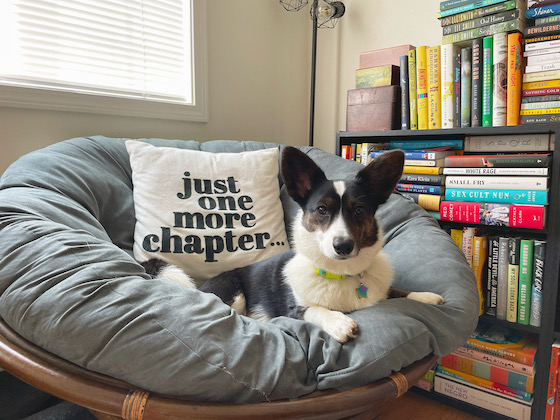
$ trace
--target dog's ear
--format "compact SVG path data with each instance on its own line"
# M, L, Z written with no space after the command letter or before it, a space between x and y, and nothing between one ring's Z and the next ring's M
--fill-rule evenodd
M400 150L392 150L384 153L375 158L363 169L356 176L357 180L370 192L369 195L378 205L382 204L388 199L395 188L402 175L404 160L404 153Z
M288 193L300 206L303 206L307 199L310 191L318 185L326 180L325 174L315 163L310 157L296 148L288 146L283 151L281 163L281 174Z

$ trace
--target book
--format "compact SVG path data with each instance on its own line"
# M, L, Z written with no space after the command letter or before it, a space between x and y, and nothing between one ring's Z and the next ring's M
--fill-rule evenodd
M560 108L560 100L554 101L545 101L528 103L524 103L522 99L521 110L536 109L541 109Z
M498 383L522 392L525 400L531 400L527 394L532 394L534 391L534 375L520 373L501 367L496 366L486 362L451 353L445 356L441 357L439 363L442 367L450 369L454 371L475 376L484 379Z
M385 65L376 67L357 69L356 72L356 89L363 88L386 86L399 84L399 66L391 65Z
M532 66L536 66L550 64L555 64L560 63L560 52L553 53L546 54L530 55L524 55L526 58L526 70L527 72L527 67Z
M551 41L555 41L560 39L560 34L552 34L554 35L549 35L537 36L523 39L523 43L527 46L536 43L546 42Z
M410 117L409 96L409 92L408 83L409 79L408 74L408 55L404 55L400 57L400 77L401 99L401 129L410 129Z
M462 242L461 249L469 265L472 270L473 261L474 237L480 233L480 229L475 227L466 226L463 227Z
M442 18L467 11L468 11L486 6L494 5L495 4L504 2L506 0L481 0L473 2L453 8L444 10L437 13L437 18Z
M505 176L514 175L537 176L547 176L549 167L535 168L525 168L521 167L507 168L481 167L454 167L452 168L443 168L443 174L448 175L500 175Z
M387 149L388 145L384 143L371 143L365 142L361 144L361 162L363 165L367 165L371 160L371 152L375 150L382 150Z
M493 35L501 32L522 31L525 27L525 22L519 19L514 19L516 20L507 21L464 31L442 36L442 44L453 43L458 43L460 44L473 39Z
M552 15L560 14L560 4L551 4L545 6L527 9L525 15L526 19L534 19Z
M441 2L440 3L440 10L444 10L460 6L460 5L467 4L473 2L473 0L446 0Z
M543 114L541 115L524 115L520 116L520 123L523 124L547 123L556 122L560 122L560 114Z
M482 7L440 18L440 22L442 27L467 21L490 15L493 15L502 12L518 9L525 9L526 5L525 0L509 0L496 4Z
M403 168L403 172L413 174L418 174L435 175L442 174L443 172L443 168L441 167L419 166L411 166L405 165Z
M440 148L429 149L404 150L405 159L421 159L428 160L441 159L455 154L454 150L449 150L445 147ZM372 158L378 157L389 150L374 150L370 153Z
M533 259L533 280L531 302L531 308L529 324L537 327L541 325L542 307L542 291L543 287L544 271L546 247L546 241L540 240L534 240Z
M552 345L551 356L548 380L547 394L545 412L545 419L548 420L553 418L553 414L557 409L556 395L558 386L558 373L560 365L560 343L557 339Z
M538 26L531 26L524 29L523 32L524 37L529 37L537 35L548 35L548 34L560 32L560 23L554 23L554 24Z
M526 190L545 191L548 187L548 177L530 177L508 176L447 176L445 182L445 187L450 188L473 189L520 190Z
M440 62L441 64L441 128L454 128L454 84L455 64L454 62L459 50L455 44L446 44L441 46L440 52L441 56Z
M535 375L536 370L534 365L527 365L497 356L472 348L462 346L455 350L452 354L465 357L474 360L478 360L489 364L495 366L523 374L531 376Z
M518 299L518 306L517 323L524 325L529 325L530 314L531 294L533 270L533 253L534 241L530 239L521 239L520 244L519 284Z
M544 205L548 204L548 191L522 190L510 190L470 189L446 188L444 198L448 201L484 202L521 204L531 204Z
M407 166L422 166L435 167L439 167L443 166L445 162L445 158L440 158L442 159L405 159L404 164Z
M466 402L511 418L519 420L530 420L531 412L531 404L517 400L495 393L489 392L487 389L462 381L445 377L440 374L436 373L434 384L435 391L451 398Z
M545 167L550 166L551 158L548 154L510 154L506 155L465 155L447 156L445 159L445 167L459 167L463 166L476 167Z
M507 34L504 32L493 35L493 65L492 116L492 126L506 126L507 100Z
M560 72L550 72L553 70L560 70L560 63L546 63L548 64L526 65L524 70L524 82L528 81L545 80L557 78ZM539 73L539 77L535 77L535 73ZM545 72L549 73L551 74L545 74Z
M461 127L461 52L459 51L455 54L453 63L454 67L453 72L454 70L453 84L454 88L453 93L453 127L457 128ZM454 44L444 44L447 45L456 45Z
M411 49L408 53L408 70L409 80L408 84L409 88L409 105L410 125L410 129L414 130L418 129L418 121L417 98L417 80L416 76L417 72L416 67L416 49Z
M460 248L462 248L462 242L463 230L461 229L455 228L451 228L450 231L450 235L453 240L457 245Z
M487 265L486 265L488 241L487 235L476 235L473 239L473 245L472 268L475 275L479 297L479 315L484 314L485 301L486 295L486 271Z
M497 295L496 318L502 320L506 320L507 300L508 258L509 237L500 236L498 240L498 250L497 285Z
M523 332L511 327L496 324L489 320L481 318L473 334L469 338L464 346L488 353L492 355L519 362L528 365L534 365L535 357L538 347L538 335L530 333Z
M556 80L560 78L560 70L547 70L545 71L541 71L530 73L524 73L522 79L523 83L535 82L540 81Z
M390 65L399 66L400 60L400 56L407 54L416 47L407 44L403 45L369 51L360 53L359 60L359 68L362 69Z
M526 109L520 110L520 116L537 115L556 114L560 114L560 108L542 108L540 109Z
M426 184L424 185L443 185L446 178L442 175L433 175L417 174L403 173L398 183Z
M560 40L544 40L540 42L529 43L525 45L525 52L529 52L539 50L545 49L556 48L560 47Z
M464 142L464 151L473 152L506 152L511 153L545 151L550 151L553 143L551 140L551 135L546 132L541 134L519 134L491 136L466 136Z
M529 97L547 95L551 95L560 94L560 88L545 88L543 89L527 89L522 91L522 97Z
M507 96L506 121L508 126L517 125L519 124L519 117L521 97L522 77L522 47L521 43L522 35L519 33L516 32L508 34L507 74Z
M482 41L482 110L482 127L489 127L493 125L492 116L493 109L492 105L493 99L493 36L484 37Z
M404 197L414 202L424 209L432 211L439 211L440 208L441 196L437 195L425 194L416 193L400 192Z
M541 205L529 205L498 203L443 201L440 204L440 216L442 221L499 226L523 228L536 229L544 229L546 220L545 207Z
M437 129L441 128L441 77L440 70L441 72L440 57L440 46L427 47L428 99L428 129Z
M499 243L499 237L494 235L488 237L488 250L487 273L487 292L485 310L486 314L493 316L496 316L497 299L498 271Z
M508 280L507 297L506 320L510 322L517 322L517 312L519 280L520 238L516 237L509 238L508 267Z
M489 15L490 16L477 17L469 20L454 24L451 24L443 27L443 35L446 35L459 32L503 22L521 18L520 17L520 13L521 13L519 9L515 9L513 10L505 11L500 13Z
M396 188L397 191L424 194L431 194L440 195L445 191L445 187L437 185L418 184L404 183L397 183Z
M449 148L449 150L463 150L463 140L451 139L453 140L422 140L418 141L414 140L390 140L389 145L390 149L417 150L428 150L442 147Z
M472 47L466 47L461 49L461 88L460 86L461 94L461 127L470 127L471 121L471 81L472 59Z
M428 129L428 89L427 46L421 46L416 49L416 61L417 81L416 85L417 89L417 99L418 121L418 129Z
M556 54L560 52L560 46L556 46L554 47L535 49L526 49L523 54L523 56L528 58L531 57L537 57L540 55L551 55ZM535 44L531 44L531 46L536 47L537 47L541 44L537 43Z
M531 82L523 83L522 85L522 89L525 90L545 89L554 88L559 88L560 86L560 79L555 79L551 80L543 81Z
M482 77L483 67L481 54L483 48L482 44L483 40L482 38L477 38L472 40L471 76L471 127L478 127L482 126Z

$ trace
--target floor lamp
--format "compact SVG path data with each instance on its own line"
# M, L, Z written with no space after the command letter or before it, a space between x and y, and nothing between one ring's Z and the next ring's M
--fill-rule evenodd
M310 106L309 135L309 146L313 146L314 140L314 125L315 103L316 67L317 43L317 28L334 28L339 18L342 17L345 11L345 7L343 3L339 1L319 0L313 0L310 9L310 15L313 23L312 34L311 72ZM307 5L308 0L279 0L280 4L288 11L298 11Z

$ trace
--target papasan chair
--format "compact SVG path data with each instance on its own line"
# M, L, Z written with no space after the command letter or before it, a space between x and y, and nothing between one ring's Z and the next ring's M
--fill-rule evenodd
M385 250L394 266L396 288L439 293L446 302L437 306L401 298L388 300L351 314L360 327L359 337L341 345L315 325L283 316L264 323L236 313L216 297L167 280L152 280L133 256L135 213L132 170L126 140L95 136L64 141L21 157L5 171L0 183L0 367L34 386L91 410L99 418L153 419L158 418L373 418L388 402L402 394L429 369L437 357L453 351L467 340L478 322L478 295L472 271L455 243L423 209L395 192L376 214L384 231ZM205 142L143 138L142 142L162 148L199 150L214 153L236 153L285 147L271 143L220 140ZM352 177L362 166L315 148L301 147L332 179ZM287 233L298 207L285 193L277 177Z

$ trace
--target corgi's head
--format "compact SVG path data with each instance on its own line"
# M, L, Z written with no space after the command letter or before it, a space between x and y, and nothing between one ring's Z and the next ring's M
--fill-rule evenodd
M405 154L400 150L389 151L376 158L356 175L353 180L328 181L322 170L304 153L293 147L286 147L282 156L281 172L288 193L302 208L294 229L294 246L316 264L330 271L334 269L340 273L350 274L361 271L366 261L361 262L359 257L366 258L365 254L377 253L382 247L382 235L375 216L378 207L386 201L395 187L402 174Z

